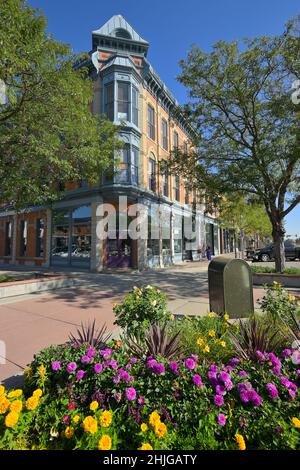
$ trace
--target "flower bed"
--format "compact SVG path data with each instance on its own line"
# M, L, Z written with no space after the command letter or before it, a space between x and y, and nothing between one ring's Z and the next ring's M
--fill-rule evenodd
M258 352L256 361L241 361L234 357L225 364L210 362L195 355L171 361L161 357L138 359L127 354L120 343L113 341L109 346L97 351L91 347L67 344L46 349L37 356L26 373L26 384L23 392L19 390L8 393L1 386L0 393L0 448L54 449L146 449L290 449L299 448L300 425L298 388L300 371L293 358L291 350L284 350L280 359L271 353L267 354Z

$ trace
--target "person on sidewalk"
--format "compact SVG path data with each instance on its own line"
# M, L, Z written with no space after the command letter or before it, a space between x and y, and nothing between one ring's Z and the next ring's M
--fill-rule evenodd
M209 246L207 246L206 251L206 256L208 261L211 261L211 247Z

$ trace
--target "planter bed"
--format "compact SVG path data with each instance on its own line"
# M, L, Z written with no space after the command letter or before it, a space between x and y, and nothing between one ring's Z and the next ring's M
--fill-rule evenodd
M0 283L0 299L15 296L56 289L58 288L69 287L75 285L76 279L70 276L60 276L48 274L43 275L38 273L35 278Z
M253 284L256 285L262 285L266 284L268 285L272 285L274 281L280 283L282 286L287 287L296 287L300 288L300 277L299 275L289 274L267 273L253 273Z

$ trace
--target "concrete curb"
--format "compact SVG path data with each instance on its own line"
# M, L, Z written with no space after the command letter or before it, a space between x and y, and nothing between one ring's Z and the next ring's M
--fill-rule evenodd
M280 283L282 286L287 287L293 287L300 288L300 276L298 275L287 274L267 273L253 273L253 284L256 285L262 285L266 284L268 285L272 285L274 281Z
M28 280L5 283L0 283L0 299L16 296L34 293L74 286L78 280L76 278L59 276L49 279L32 279Z

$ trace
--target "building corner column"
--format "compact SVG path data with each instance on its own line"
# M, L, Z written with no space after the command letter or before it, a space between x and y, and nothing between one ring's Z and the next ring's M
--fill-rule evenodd
M46 225L46 255L45 262L44 266L48 268L50 267L51 263L51 246L52 226L52 210L47 208L46 215L47 220Z
M12 256L11 261L12 259L12 264L15 265L16 263L17 242L17 215L16 213L13 217L13 224L12 243Z

